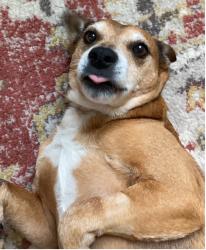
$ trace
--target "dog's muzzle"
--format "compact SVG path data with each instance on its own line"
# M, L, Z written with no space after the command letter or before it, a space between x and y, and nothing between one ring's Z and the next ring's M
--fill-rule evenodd
M100 46L102 47L96 47L91 50L88 55L88 62L84 70L82 77L82 81L86 88L94 92L93 94L97 96L102 93L103 94L113 94L120 91L125 90L119 87L115 80L115 67L118 61L118 57L117 53L110 48Z

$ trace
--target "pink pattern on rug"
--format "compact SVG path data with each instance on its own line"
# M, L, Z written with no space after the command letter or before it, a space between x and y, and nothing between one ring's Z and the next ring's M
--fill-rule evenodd
M35 17L22 21L19 20L13 21L9 18L7 10L2 10L0 16L0 38L1 42L0 51L0 76L4 83L1 90L0 101L1 125L0 135L3 148L0 152L1 166L6 167L12 164L18 163L21 167L18 174L23 176L29 166L34 166L36 161L38 146L38 140L35 132L32 128L33 125L32 120L33 114L38 111L39 107L46 103L54 101L56 97L55 90L55 84L54 79L68 69L68 57L63 49L59 48L54 48L48 51L45 47L45 39L51 31L51 25Z
M193 38L198 36L202 34L204 34L205 30L204 21L204 13L201 11L196 11L194 14L190 15L185 15L183 18L184 25L185 31L187 35L186 37L189 38Z

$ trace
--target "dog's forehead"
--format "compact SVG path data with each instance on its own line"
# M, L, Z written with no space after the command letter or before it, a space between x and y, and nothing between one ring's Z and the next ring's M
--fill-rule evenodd
M92 24L92 25L97 31L106 36L111 37L109 36L114 36L117 38L121 38L122 40L129 41L142 41L148 43L146 44L150 44L153 43L153 39L151 35L145 31L133 25L127 25L121 24L113 20L102 20L97 22Z
M97 30L101 32L101 31L104 32L106 30L115 31L119 31L123 29L124 27L125 26L113 20L101 20L99 21L98 21L94 23L93 24L93 25Z

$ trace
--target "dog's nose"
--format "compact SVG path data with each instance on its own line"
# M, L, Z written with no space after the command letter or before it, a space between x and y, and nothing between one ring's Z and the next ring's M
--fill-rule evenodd
M94 67L98 69L104 69L109 67L113 65L117 62L118 57L117 55L112 49L103 47L97 47L93 49L92 49L89 54L88 56L90 64Z

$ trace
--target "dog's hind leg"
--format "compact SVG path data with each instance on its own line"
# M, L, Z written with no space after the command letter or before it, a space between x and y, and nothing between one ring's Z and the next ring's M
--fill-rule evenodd
M55 223L52 218L48 211L43 208L42 203L40 199L36 193L30 192L11 183L3 182L0 186L0 203L1 211L3 207L3 214L0 216L7 222L16 230L21 233L23 237L24 237L28 240L34 245L39 248L57 248L57 240Z

